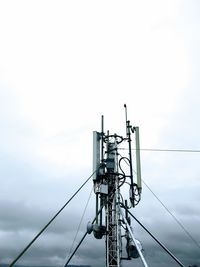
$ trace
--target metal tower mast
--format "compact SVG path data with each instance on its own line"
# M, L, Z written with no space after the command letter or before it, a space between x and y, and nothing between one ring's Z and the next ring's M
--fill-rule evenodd
M108 188L108 192L106 208L106 228L107 232L106 237L106 266L113 267L119 267L121 259L121 245L120 241L121 237L119 222L120 216L119 208L117 203L119 203L119 191L118 168L117 144L116 138L112 141L108 140L107 149L107 168Z
M110 135L108 131L106 135L104 132L104 121L102 115L102 127L101 132L93 132L93 167L94 173L93 177L94 187L94 191L96 195L96 217L95 224L88 223L88 233L93 232L95 238L102 239L105 235L106 251L106 267L121 267L122 260L129 260L140 256L145 266L147 265L141 251L141 244L134 237L131 225L131 221L127 212L123 213L123 208L125 211L129 208L134 207L139 203L141 196L141 181L139 136L139 127L132 127L127 119L127 111L125 105L126 117L126 137L123 137L116 134ZM131 135L135 134L135 158L137 174L137 182L134 182L133 175L132 158ZM124 142L128 143L128 157L119 155L118 151L119 145ZM120 190L125 184L129 186L129 201L122 198ZM129 165L128 172L122 169L121 162L124 161ZM124 251L124 242L126 242L126 248L124 253Z

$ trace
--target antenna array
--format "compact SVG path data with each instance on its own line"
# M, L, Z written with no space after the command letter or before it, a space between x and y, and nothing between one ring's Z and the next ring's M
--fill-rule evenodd
M134 238L131 226L131 220L128 214L127 209L134 207L138 204L141 198L141 194L142 190L141 181L140 152L139 137L139 127L135 127L131 126L130 122L127 118L127 108L124 104L126 119L126 137L123 137L116 134L104 133L104 119L102 115L101 132L93 131L93 169L94 173L93 177L94 187L94 192L96 195L96 217L95 224L88 223L87 233L93 232L95 239L102 239L105 235L106 243L106 267L121 267L121 260L129 260L141 256L142 250L141 244ZM133 176L132 155L132 150L131 146L133 134L135 137L135 154L137 174L136 180ZM118 152L119 145L126 143L128 146L128 157L121 157ZM124 199L121 194L121 190L125 185L129 184L129 201ZM122 169L121 164L122 160L128 162L129 167L126 172ZM141 258L145 266L147 266L143 256ZM125 250L124 247L124 241L126 243ZM123 208L125 211L125 216L123 213ZM124 250L126 254L124 257Z

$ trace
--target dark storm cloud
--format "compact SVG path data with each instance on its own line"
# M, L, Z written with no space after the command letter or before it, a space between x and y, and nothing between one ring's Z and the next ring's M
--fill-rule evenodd
M43 208L41 207L28 204L20 202L14 202L2 201L0 204L1 217L0 218L0 226L1 230L11 231L22 231L24 230L29 231L27 230L33 231L38 230L44 223L50 221L48 220L52 217L49 216L53 214L52 210ZM62 221L58 221L54 228L52 226L51 231L61 232L65 231L65 222L63 217ZM71 221L72 215L71 210L66 218ZM72 231L73 225L68 224L68 231ZM73 214L74 219L76 215L77 214Z
M21 202L0 202L0 209L1 213L0 222L0 230L1 242L0 246L1 258L1 262L9 262L15 258L20 252L35 236L53 216L57 211L50 209L46 209L41 207L23 203ZM39 264L41 255L41 260L44 264L49 255L48 263L54 257L60 260L63 260L69 250L76 232L78 223L80 219L79 214L71 210L67 210L67 212L57 218L47 230L42 235L28 251L23 258L32 262ZM82 236L86 229L85 224L82 230L79 232L78 239Z
M11 231L9 230L18 231L23 230L28 228L29 229L36 230L34 229L38 227L38 220L34 220L36 219L35 214L31 212L31 209L26 206L26 204L18 202L19 203L13 202L15 203L9 202L3 202L3 200L0 204L1 215L0 224L2 230ZM38 216L42 214L38 209Z
M200 250L197 246L174 219L146 189L143 192L143 197L139 207L138 207L133 211L136 218L140 220L155 237L162 243L181 261L187 266L194 263L199 264L200 256ZM183 189L178 187L174 188L174 192L170 192L170 198L174 194L176 197L170 199L166 197L168 193L165 189L161 195L157 188L157 194L174 215L184 226L196 240L199 244L200 239L199 226L199 217L200 209L198 203L199 203L196 199L199 189L193 190L193 200L192 195L187 194L188 188ZM142 243L148 261L152 263L152 266L159 266L159 262L162 261L162 266L177 266L176 263L171 262L170 257L165 255L166 254L144 230L132 219L132 223L135 235ZM187 200L185 197L187 195Z
M195 262L199 263L200 250L188 236L181 230L177 226L172 224L170 220L166 220L162 219L156 220L148 226L148 219L145 223L145 219L142 220L143 223L152 234L164 245L184 264L188 265ZM142 229L139 227L135 227L135 234L143 244L144 252L147 259L155 266L159 266L159 261L162 261L163 265L161 266L168 266L169 262L171 262L170 256L165 256L167 255L165 251ZM198 233L198 227L196 224L194 231L196 233ZM195 235L195 237L198 241L200 236ZM176 266L172 259L172 266Z

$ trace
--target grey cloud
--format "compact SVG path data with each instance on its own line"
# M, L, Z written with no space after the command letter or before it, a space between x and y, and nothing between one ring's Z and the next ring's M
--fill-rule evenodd
M0 208L1 214L0 221L1 229L9 231L13 230L14 231L24 231L22 230L31 231L36 231L49 221L55 214L57 210L36 205L32 204L27 204L22 202L6 201L0 203ZM51 228L50 226L50 231L61 233L67 231L71 232L74 228L74 222L78 221L80 216L78 213L71 211L73 210L67 210L64 215L59 217L55 220L56 222Z

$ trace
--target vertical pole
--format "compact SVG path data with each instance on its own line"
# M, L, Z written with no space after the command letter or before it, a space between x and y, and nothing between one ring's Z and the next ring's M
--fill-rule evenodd
M93 169L94 173L93 177L94 185L94 190L95 192L97 185L98 187L98 181L97 181L99 173L100 161L100 134L98 132L94 131L93 134ZM98 225L98 213L99 207L98 194L96 194L96 222Z
M131 127L130 122L127 118L127 107L125 103L124 105L125 111L126 127L126 135L128 140L129 148L129 155L130 167L130 171L131 185L133 191L133 177L132 162L132 158L131 143Z
M104 163L104 117L102 114L101 119L101 165L105 164ZM102 210L100 213L100 226L102 226L102 218L103 214L102 216ZM102 207L103 203L101 195L100 198L100 207Z
M126 206L125 213L125 217L128 223L129 224L130 224L130 220L128 216L128 204L126 199L125 201L125 208ZM130 238L128 232L128 230L127 225L125 231L126 235L127 245L126 244L127 248L128 248L130 244ZM127 254L129 261L131 259L129 249L127 249Z
M120 195L119 192L118 169L117 148L116 139L115 142L111 142L108 139L107 161L107 165L108 175L107 173L108 181L108 200L106 212L107 212L106 223L107 230L106 241L106 252L107 250L106 265L108 267L120 267L121 249L121 240L119 220L120 219L119 202Z
M134 188L133 175L132 160L132 155L131 140L131 128L130 121L127 121L127 134L129 149L129 153L130 169L130 175L131 185L130 187L131 191L131 195L130 199L133 206L133 207L135 206L134 199Z
M103 165L104 157L104 144L103 146L104 139L103 141L104 137L104 117L102 114L101 121L101 162Z
M117 175L116 174L115 185L115 196L116 214L116 231L117 245L116 250L117 248L117 265L118 267L121 266L121 252L122 254L121 247L121 234L120 217L120 197L119 184L118 167L118 160L117 147L117 143L115 139L115 148L116 146L115 155L115 172Z
M96 224L98 224L98 208L99 210L98 205L98 194L96 194Z
M128 122L127 117L127 108L125 103L124 105L125 110L125 114L126 128L126 136L128 136L127 127L127 120Z

